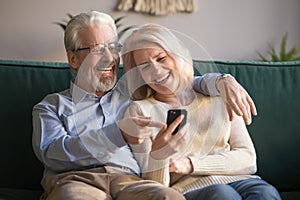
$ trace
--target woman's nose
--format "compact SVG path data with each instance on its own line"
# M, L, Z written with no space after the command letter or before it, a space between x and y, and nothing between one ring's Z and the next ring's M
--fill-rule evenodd
M152 68L154 72L160 72L162 70L162 66L158 63L154 62L153 64L152 62Z

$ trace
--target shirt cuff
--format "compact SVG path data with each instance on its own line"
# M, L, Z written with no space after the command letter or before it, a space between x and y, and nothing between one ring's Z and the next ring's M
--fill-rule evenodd
M207 96L219 96L220 94L216 86L216 82L221 75L222 77L222 74L218 73L207 73L202 76L198 77L200 76L195 77L193 87L195 91Z

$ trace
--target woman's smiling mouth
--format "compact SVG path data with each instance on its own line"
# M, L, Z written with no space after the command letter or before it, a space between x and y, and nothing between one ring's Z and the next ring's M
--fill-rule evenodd
M168 79L170 75L170 72L168 72L168 73L161 77L162 78L156 79L153 81L156 83L161 83Z

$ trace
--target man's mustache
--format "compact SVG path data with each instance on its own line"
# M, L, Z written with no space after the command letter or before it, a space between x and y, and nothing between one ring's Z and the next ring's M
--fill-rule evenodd
M108 66L116 66L116 61L113 60L112 62L108 61L104 62L103 61L99 61L95 67L96 70L99 71L111 71L112 69L112 67L108 68Z

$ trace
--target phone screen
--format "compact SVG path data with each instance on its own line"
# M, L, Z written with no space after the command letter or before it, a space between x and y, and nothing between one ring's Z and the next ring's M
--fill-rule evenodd
M182 114L184 115L184 119L182 121L176 128L172 134L173 135L175 135L178 131L181 128L186 124L187 118L187 111L184 109L170 109L172 110L168 110L167 119L167 126L169 126L176 118Z

